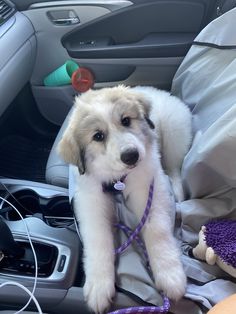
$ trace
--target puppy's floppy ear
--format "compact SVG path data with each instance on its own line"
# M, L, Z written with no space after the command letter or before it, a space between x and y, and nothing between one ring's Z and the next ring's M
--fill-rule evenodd
M65 162L73 164L77 166L81 175L84 174L86 169L85 164L85 151L75 139L74 136L73 131L71 128L67 128L65 132L57 147L57 150L59 154L63 159Z
M155 129L155 126L151 119L149 117L151 109L151 105L149 101L142 95L143 96L139 98L139 102L142 109L143 114L144 118L151 129Z
M146 121L151 129L155 129L155 126L151 119L147 116L144 116Z

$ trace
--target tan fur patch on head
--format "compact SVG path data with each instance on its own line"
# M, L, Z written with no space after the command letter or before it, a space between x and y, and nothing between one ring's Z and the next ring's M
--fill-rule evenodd
M134 91L129 87L121 85L116 87L104 88L100 90L91 90L84 94L76 98L75 103L79 105L92 105L98 103L100 103L104 105L117 104L117 105L123 103L132 104L139 107L144 112L150 111L150 105L148 100L141 93Z

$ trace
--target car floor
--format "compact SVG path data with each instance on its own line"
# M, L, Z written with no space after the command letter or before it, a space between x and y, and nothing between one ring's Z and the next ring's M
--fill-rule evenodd
M50 152L51 147L51 143L43 140L35 140L16 134L10 134L0 140L0 172L1 176L12 178L31 180L41 182L45 182L45 171L47 159Z
M47 160L56 135L58 131L58 127L45 120L41 115L37 108L30 90L28 84L19 94L0 119L0 176L10 178L29 180L40 182L45 182L45 172Z

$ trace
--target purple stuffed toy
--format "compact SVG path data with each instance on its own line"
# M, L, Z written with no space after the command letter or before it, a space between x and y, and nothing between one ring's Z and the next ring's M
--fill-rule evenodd
M227 273L236 278L236 221L232 220L215 220L207 223L202 227L199 233L199 242L197 246L193 249L193 256L199 259L204 260L209 264L212 265L216 264Z

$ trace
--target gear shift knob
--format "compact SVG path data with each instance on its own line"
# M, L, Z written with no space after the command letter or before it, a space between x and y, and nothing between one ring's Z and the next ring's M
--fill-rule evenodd
M21 247L19 245L14 239L11 231L7 224L0 218L0 251L8 255L19 257L23 256L25 252L25 250Z

